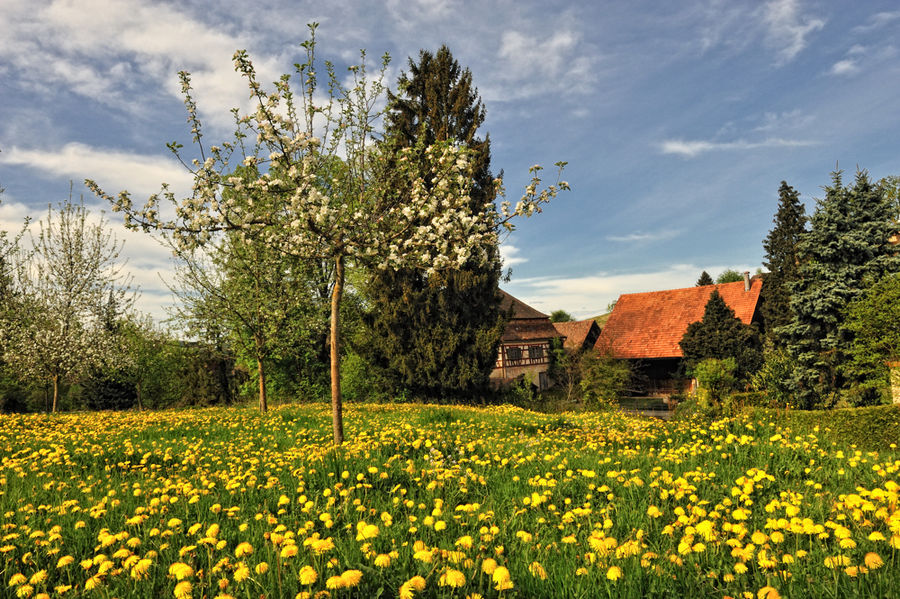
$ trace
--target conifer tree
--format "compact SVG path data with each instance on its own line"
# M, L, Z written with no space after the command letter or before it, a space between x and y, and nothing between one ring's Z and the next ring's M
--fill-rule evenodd
M799 192L782 180L779 190L779 199L778 208L773 221L775 226L769 233L763 244L765 252L764 267L768 270L762 290L761 307L768 337L778 346L783 345L783 336L778 331L790 323L793 315L790 305L790 297L789 286L795 282L799 275L800 260L798 247L801 237L805 231L807 219L804 206L799 199Z
M733 358L736 362L738 378L744 380L758 369L762 362L762 351L760 338L755 326L745 324L735 316L735 312L724 301L717 290L713 290L705 307L703 320L690 324L680 343L685 361L690 369L706 358L722 359Z
M703 286L715 284L712 278L707 271L703 270L699 278L696 283L696 286Z
M840 171L832 173L832 185L825 188L826 193L810 220L811 229L802 235L799 247L802 258L797 278L789 287L793 317L791 324L783 329L788 337L788 349L798 362L797 379L801 404L805 407L834 405L839 390L849 382L844 367L853 334L845 323L847 307L865 293L866 289L886 275L900 271L900 257L890 240L896 229L894 204L880 185L873 184L865 171L858 171L853 188L844 186Z
M504 323L498 291L500 272L499 252L496 246L484 248L489 259L482 263L470 261L457 271L426 274L419 270L380 271L374 275L367 290L370 309L365 345L361 351L391 389L399 386L416 394L466 396L486 388ZM479 138L477 131L486 115L469 70L461 68L445 45L435 53L420 51L418 63L409 59L409 72L400 75L398 95L389 92L389 109L386 118L385 143L401 147L452 141L466 145L471 151L474 178L470 208L474 215L480 214L495 197L493 177L490 170L490 138Z

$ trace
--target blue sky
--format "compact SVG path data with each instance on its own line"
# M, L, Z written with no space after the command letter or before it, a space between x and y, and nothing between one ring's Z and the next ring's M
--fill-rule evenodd
M462 65L469 67L486 105L495 173L504 170L509 197L515 200L527 181L528 166L568 160L565 176L573 188L504 240L503 252L514 273L505 289L544 312L562 308L581 318L598 314L621 293L691 286L704 268L714 276L726 268L755 270L763 259L761 242L771 227L781 179L796 187L810 210L836 164L852 173L859 165L876 178L900 173L900 9L895 1L823 2L784 0L739 3L719 1L613 2L423 0L259 2L196 2L4 0L0 9L0 182L7 190L0 200L0 227L11 229L29 213L39 218L49 204L67 197L70 179L91 207L104 208L80 183L93 177L109 192L127 189L140 199L157 190L162 180L187 190L191 180L165 149L166 141L190 142L176 72L192 71L197 101L210 141L227 138L230 107L245 103L246 89L230 64L234 49L247 49L266 80L273 80L299 60L307 22L319 22L320 55L346 66L366 47L370 56L393 55L391 83L420 48L435 50L445 42ZM141 292L140 307L160 317L171 299L163 281L170 269L167 251L147 235L119 231Z

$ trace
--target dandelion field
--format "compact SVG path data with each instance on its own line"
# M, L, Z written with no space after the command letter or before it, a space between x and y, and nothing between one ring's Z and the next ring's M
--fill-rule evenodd
M509 407L480 409L398 405L354 405L346 410L347 442L339 451L331 448L329 410L320 404L277 407L264 416L243 407L184 411L0 416L0 511L2 519L0 595L12 597L288 597L748 597L892 597L900 592L899 452L869 452L820 440L815 432L790 431L770 423L727 420L708 425L664 422L612 413L544 415Z

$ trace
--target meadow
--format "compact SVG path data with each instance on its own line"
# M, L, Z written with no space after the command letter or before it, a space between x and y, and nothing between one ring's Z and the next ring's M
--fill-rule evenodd
M263 415L242 407L175 411L0 416L1 595L12 597L338 598L347 597L746 597L891 597L900 590L900 489L896 446L873 452L835 441L814 427L794 431L775 419L740 417L711 423L665 422L611 412L546 415L511 407L477 408L362 404L346 408L347 444L332 449L328 408L323 405L280 406Z

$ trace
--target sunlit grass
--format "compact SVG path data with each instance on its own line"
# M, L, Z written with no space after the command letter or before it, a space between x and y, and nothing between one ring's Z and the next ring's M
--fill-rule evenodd
M897 479L900 456L821 442L815 433L799 434L767 422L723 421L710 425L664 422L609 413L543 415L508 407L488 408L359 405L346 410L347 443L337 452L330 445L330 421L326 406L284 406L265 415L239 408L160 412L0 416L0 484L2 591L7 596L190 597L414 597L662 597L889 597L899 588L900 516Z

